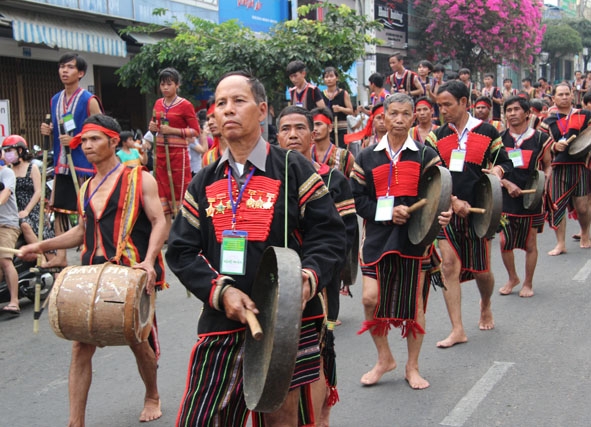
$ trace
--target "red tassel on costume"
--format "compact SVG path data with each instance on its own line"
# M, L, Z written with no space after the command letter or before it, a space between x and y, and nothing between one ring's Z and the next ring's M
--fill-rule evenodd
M386 336L391 327L389 320L379 319L375 319L370 321L363 321L361 329L356 334L361 334L369 330L372 335L381 336Z
M339 395L336 387L329 387L329 395L327 401L327 405L330 407L334 406L340 399L339 400Z

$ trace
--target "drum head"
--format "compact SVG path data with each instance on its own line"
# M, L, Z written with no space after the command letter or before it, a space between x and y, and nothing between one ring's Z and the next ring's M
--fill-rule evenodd
M544 191L545 183L545 176L543 172L537 169L529 178L525 189L536 189L535 193L523 195L523 205L524 209L536 209L541 202Z
M426 246L432 243L437 236L441 228L438 221L438 217L441 212L448 210L451 204L452 184L452 180L450 172L446 168L439 166L432 166L424 171L420 179L418 196L419 200L423 198L427 199L427 205L412 213L408 223L409 225L408 232L411 243Z
M477 183L475 189L476 202L473 207L482 208L486 210L485 214L472 213L471 218L476 234L479 238L492 238L496 232L500 223L502 211L502 191L500 181L497 176L490 174L483 174Z
M579 157L583 157L591 151L591 127L588 127L578 135L576 139L571 142L568 146L568 153L573 156Z
M248 408L253 411L270 413L276 411L283 403L288 393L295 366L301 326L302 276L300 259L297 253L290 249L275 247L268 247L263 254L253 286L251 297L259 310L258 319L264 334L263 339L257 341L247 332L246 337L243 370L245 400Z

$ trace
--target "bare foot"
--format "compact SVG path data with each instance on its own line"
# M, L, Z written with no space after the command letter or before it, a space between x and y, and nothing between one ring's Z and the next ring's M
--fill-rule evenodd
M521 290L520 289L519 296L522 297L532 297L534 294L532 287L532 284L528 284L524 283Z
M363 375L361 379L361 384L365 386L371 386L376 384L381 378L385 373L392 371L397 367L396 363L393 359L392 362L387 364L382 364L379 362L368 372Z
M159 399L145 398L144 407L140 415L139 420L141 422L147 422L155 420L161 417L162 415L161 407L161 403Z
M580 247L585 249L590 248L591 248L591 241L588 237L584 239L582 238L581 237L580 243Z
M520 282L519 278L513 279L510 278L505 285L501 288L500 287L499 293L502 295L507 295L511 294L513 290Z
M492 330L494 327L494 321L491 309L490 304L484 308L482 302L480 302L481 312L479 323L479 330Z
M565 248L560 246L556 246L554 249L548 252L548 255L553 256L557 256L562 254L566 254L567 252Z
M576 240L580 240L581 239L581 235L579 232L578 234L574 234L572 235L572 239Z
M438 348L449 348L455 346L453 345L459 344L466 343L468 340L465 334L466 333L460 332L462 333L456 333L452 331L449 336L445 339L441 341L437 342L437 344L436 344Z
M412 369L406 368L406 374L405 378L410 387L415 390L419 390L427 388L430 386L429 382L422 377L419 373L418 369Z

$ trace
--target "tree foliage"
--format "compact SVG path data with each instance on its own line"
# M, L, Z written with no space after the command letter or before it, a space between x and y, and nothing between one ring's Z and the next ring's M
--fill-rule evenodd
M550 77L552 82L554 79L554 74L557 67L554 65L559 57L566 54L575 54L580 52L583 47L581 37L578 32L566 23L560 21L557 23L548 23L543 40L542 47L543 51L548 52L549 56L550 64L552 64Z
M176 67L193 91L205 84L214 85L218 78L226 72L241 69L249 71L261 80L267 89L269 98L277 103L284 97L285 89L290 83L285 71L287 64L294 59L300 59L306 63L309 79L318 82L321 77L321 71L327 66L334 66L344 75L358 59L364 55L366 44L377 44L381 42L370 36L369 31L381 28L381 24L359 15L345 5L336 6L327 2L298 8L298 16L304 16L321 6L325 11L323 21L300 19L278 23L266 34L255 33L234 20L216 24L191 16L188 24L173 22L168 25L176 31L176 36L153 45L144 45L138 54L119 70L120 82L123 86L138 86L143 93L153 93L158 83L158 71L169 66ZM127 32L137 31L154 32L158 28L152 27L128 28Z
M575 19L566 21L567 24L577 31L581 38L583 48L587 47L587 55L583 55L583 58L585 66L585 73L587 70L587 64L591 58L591 21L584 19Z
M420 41L420 47L429 59L444 63L454 59L464 67L483 70L489 69L498 64L507 62L531 65L535 55L539 54L545 28L541 23L543 1L537 0L415 0L415 13L420 33L425 35Z

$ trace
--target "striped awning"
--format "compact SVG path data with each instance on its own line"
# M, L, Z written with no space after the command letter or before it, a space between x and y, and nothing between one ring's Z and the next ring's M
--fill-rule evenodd
M12 22L13 36L14 40L28 43L41 44L54 48L54 47L66 49L78 52L90 52L112 56L126 57L127 53L126 44L109 25L94 22L18 10L0 7L0 14L7 20Z

